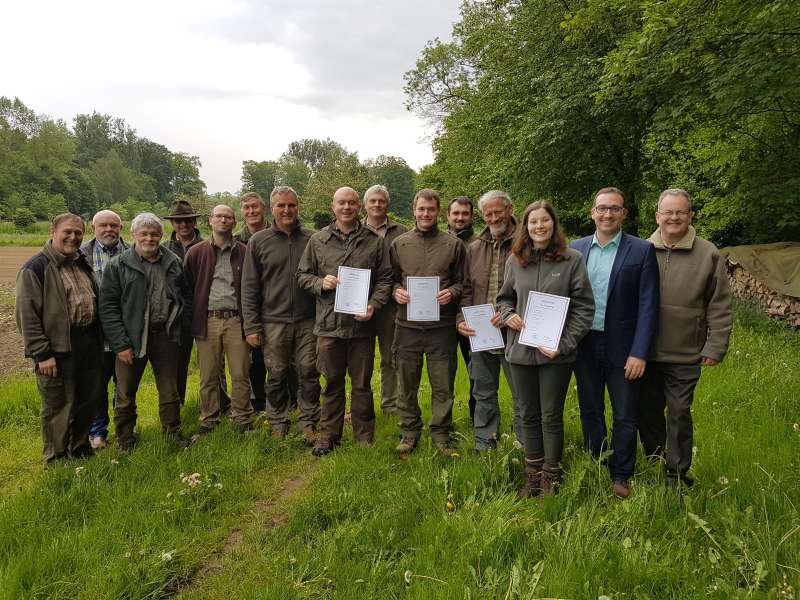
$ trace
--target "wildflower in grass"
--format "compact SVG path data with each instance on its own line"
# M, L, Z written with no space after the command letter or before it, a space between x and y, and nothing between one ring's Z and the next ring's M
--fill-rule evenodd
M131 552L129 551L124 554L124 558L131 558Z
M173 554L172 550L167 552L162 552L161 556L161 560L164 562L168 562L172 560L173 558Z
M110 464L114 465L118 465L119 463L120 462L116 459L111 459L110 462Z
M520 463L519 459L515 457L511 459L512 464L519 465Z
M522 444L518 441L520 440L514 440L514 444L513 444L515 449L520 450L523 448Z
M411 585L413 574L411 570L406 570L404 573L404 581L407 586Z
M446 504L446 510L448 513L452 513L455 511L456 507L452 499L448 497Z
M720 484L724 486L727 485L728 485L729 481L726 476L720 476L718 480Z
M75 474L76 476L80 476L85 469L85 467L81 466L75 468Z
M223 485L222 483L218 482L214 484L214 487L218 489L222 489Z
M793 430L796 432L800 433L800 423L794 423L793 426Z

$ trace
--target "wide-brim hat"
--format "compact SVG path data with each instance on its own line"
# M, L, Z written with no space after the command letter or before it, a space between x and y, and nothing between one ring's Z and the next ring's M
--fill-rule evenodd
M166 219L189 218L202 216L196 212L189 202L185 200L175 200L170 207L170 214L162 218Z

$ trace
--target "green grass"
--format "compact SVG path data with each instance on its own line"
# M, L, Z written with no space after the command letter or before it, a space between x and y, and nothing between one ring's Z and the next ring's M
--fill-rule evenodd
M262 434L242 439L226 427L186 452L176 452L159 442L152 379L143 387L143 443L131 457L118 457L114 450L43 473L38 466L38 401L31 382L20 379L4 385L0 407L0 589L1 598L266 598L599 598L793 598L800 587L800 354L799 337L739 306L731 351L724 364L704 371L695 402L697 484L681 498L664 487L660 470L641 460L629 501L613 500L606 471L580 451L580 429L574 388L570 389L566 412L566 480L559 496L544 502L516 502L514 495L521 478L520 454L507 435L496 453L478 459L468 454L472 444L465 402L466 381L460 369L455 416L462 452L458 459L440 459L425 436L418 451L404 462L395 458L396 424L380 416L375 449L353 447L348 435L342 447L325 459L311 459L296 439L278 444ZM298 475L307 477L305 487L267 510L257 500L277 496L280 482ZM212 484L189 489L178 475L197 471ZM229 539L217 571L199 574L202 567ZM186 433L196 428L195 399L183 410ZM503 388L504 432L509 432L510 400ZM227 536L231 529L242 530L234 545ZM429 404L430 388L424 383L420 397Z
M0 246L42 246L49 238L49 233L50 223L46 221L39 221L22 231L17 230L13 222L9 221L0 221Z

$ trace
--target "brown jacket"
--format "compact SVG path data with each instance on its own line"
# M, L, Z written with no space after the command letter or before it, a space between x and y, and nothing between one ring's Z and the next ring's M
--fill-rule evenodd
M196 338L205 339L207 332L208 304L209 295L216 265L216 252L211 238L189 247L184 260L184 267L189 286L193 294L193 309L191 329L191 335ZM237 305L241 316L241 282L246 248L245 244L234 239L231 251L230 258L234 281L234 290L237 300Z
M47 242L41 251L26 262L17 274L16 283L16 323L23 340L25 356L41 362L55 356L64 356L71 352L69 311L66 305L66 295L58 268L68 259L53 248L51 242ZM90 277L95 294L95 304L99 294L93 270L82 251L78 251L78 257L74 259L78 267Z
M295 323L315 317L315 301L313 296L300 288L296 278L296 271L303 252L313 232L302 227L299 222L289 235L274 225L253 235L248 241L242 276L241 301L245 335L263 332L263 323Z
M497 297L498 309L505 323L513 313L524 318L530 291L536 291L570 298L567 315L563 328L557 356L550 360L535 348L518 343L520 332L507 328L506 357L509 363L525 365L539 365L553 363L573 363L576 358L578 344L590 329L595 309L594 298L585 262L581 253L572 249L566 249L567 260L555 262L546 259L522 268L514 254L508 258L505 270L505 281Z
M500 291L504 279L505 265L510 254L514 235L517 225L513 216L506 236L499 242L494 242L489 226L485 228L480 235L473 237L466 249L466 262L463 295L461 301L461 306L471 306L489 303L494 304L497 298L487 298L492 258L495 244L499 244L499 260L498 277L496 289ZM463 321L463 315L459 312L457 322Z
M659 329L651 359L655 361L679 364L698 364L704 356L721 362L726 353L732 326L731 296L724 258L712 243L697 236L692 225L684 238L672 247L665 246L658 228L648 240L654 245L659 266L661 295Z
M392 274L388 249L384 239L362 224L351 234L352 238L347 242L333 223L312 236L299 263L297 276L300 287L316 296L316 323L314 332L317 336L343 338L371 337L375 335L375 318L365 321L356 321L353 315L334 312L335 290L322 290L322 281L326 275L337 275L339 265L371 270L368 304L378 311L387 303L392 291Z
M199 229L195 228L195 239L185 248L181 241L179 240L175 231L172 232L170 238L167 242L161 244L164 247L171 251L183 261L188 250L190 248L204 240Z
M425 330L442 327L454 327L462 296L466 250L464 244L455 236L442 231L437 228L424 232L416 228L396 238L390 248L390 258L393 271L394 285L393 290L406 287L406 277L411 276L440 276L440 290L449 289L453 297L451 302L440 307L440 320L436 322L407 321L407 305L398 305L396 324L406 327Z

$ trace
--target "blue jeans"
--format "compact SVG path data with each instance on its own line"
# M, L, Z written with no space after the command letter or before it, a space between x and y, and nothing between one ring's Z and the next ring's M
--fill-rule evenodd
M114 390L112 400L112 408L116 400L117 391L115 369L115 352L103 352L103 386L105 393L103 394L92 422L89 435L90 438L98 437L107 438L110 421L108 409L108 384L113 378L114 384Z
M605 389L608 389L611 402L613 421L610 446L612 450L608 465L612 480L628 480L634 475L637 441L636 402L641 380L629 381L624 377L624 368L608 364L606 338L603 332L591 331L579 345L575 369L578 391L578 397L585 449L591 452L595 458L599 458L603 449L608 447L604 410L605 406Z

